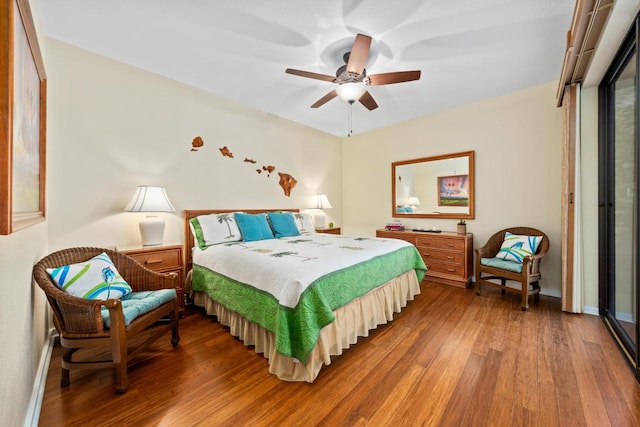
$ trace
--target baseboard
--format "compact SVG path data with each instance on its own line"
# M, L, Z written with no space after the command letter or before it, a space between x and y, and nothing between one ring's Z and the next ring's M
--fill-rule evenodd
M583 313L586 314L599 316L600 315L598 307L586 306L584 306L583 309Z
M554 297L561 298L561 292L560 290L544 288L541 288L540 290L540 294L542 295Z
M39 422L39 417L43 398L50 361L57 333L54 327L48 331L47 340L48 344L44 346L34 381L34 385L25 418L24 427L37 427Z

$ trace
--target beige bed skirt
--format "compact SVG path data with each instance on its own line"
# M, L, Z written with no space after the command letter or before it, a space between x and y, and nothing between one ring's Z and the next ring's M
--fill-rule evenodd
M254 346L257 353L261 353L269 360L269 372L286 381L300 381L313 382L324 364L331 364L331 356L339 355L361 336L365 337L369 335L369 331L392 320L394 313L400 312L414 296L420 293L420 286L415 271L412 270L392 280L344 306L335 310L335 321L323 328L305 366L294 358L281 355L276 351L274 334L214 301L201 292L193 292L194 304L205 308L208 315L215 315L220 323L230 328L230 333L241 340L247 346Z

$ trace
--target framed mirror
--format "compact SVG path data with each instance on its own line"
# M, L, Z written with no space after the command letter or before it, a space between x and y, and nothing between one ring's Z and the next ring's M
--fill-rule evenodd
M474 219L474 151L466 151L457 153L400 161L392 163L392 216L399 218L431 218Z

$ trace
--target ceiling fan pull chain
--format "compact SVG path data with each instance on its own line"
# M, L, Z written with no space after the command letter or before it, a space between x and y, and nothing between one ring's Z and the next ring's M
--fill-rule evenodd
M348 106L348 135L346 136L350 137L353 132L352 127L352 110L353 102L355 101L349 101Z

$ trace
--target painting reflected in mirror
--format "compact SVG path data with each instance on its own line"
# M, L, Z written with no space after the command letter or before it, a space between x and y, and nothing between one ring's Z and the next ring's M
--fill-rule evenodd
M401 161L392 163L392 217L439 218L474 219L474 151L463 152Z

